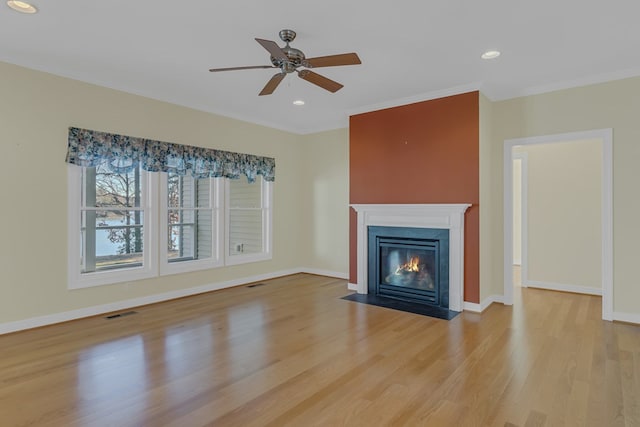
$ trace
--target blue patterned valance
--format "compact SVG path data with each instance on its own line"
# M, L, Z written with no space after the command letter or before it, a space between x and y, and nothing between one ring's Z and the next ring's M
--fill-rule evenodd
M106 165L114 172L127 172L139 166L144 170L155 172L173 172L183 175L190 174L197 178L220 177L236 179L245 174L249 182L255 181L257 175L262 175L266 181L275 181L275 159L271 158L199 147L189 146L147 139L107 133L70 127L68 137L68 147L66 162L80 166L91 167Z

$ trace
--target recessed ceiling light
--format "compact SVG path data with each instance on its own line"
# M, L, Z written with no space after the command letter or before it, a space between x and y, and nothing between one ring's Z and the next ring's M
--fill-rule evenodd
M9 0L8 2L7 0L7 5L12 9L19 12L28 14L32 14L37 12L37 8L30 4L29 3L17 0Z
M306 103L302 100L297 100L293 101L293 104L297 106L301 106L305 104Z
M501 54L499 51L495 50L489 50L485 52L481 55L482 60L483 59L493 59L497 58Z

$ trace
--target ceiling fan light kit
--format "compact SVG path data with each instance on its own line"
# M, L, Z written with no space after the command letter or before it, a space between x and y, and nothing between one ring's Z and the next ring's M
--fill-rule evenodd
M330 92L334 93L343 87L343 85L308 69L313 68L362 64L356 53L348 53L311 58L307 58L301 50L291 47L290 43L297 37L294 30L284 29L279 32L280 39L285 42L285 46L281 48L274 41L256 38L257 42L271 54L270 58L272 65L265 65L221 68L215 68L208 70L214 72L253 69L279 68L280 72L272 76L259 94L260 96L272 94L287 74L296 72L300 78L318 86Z

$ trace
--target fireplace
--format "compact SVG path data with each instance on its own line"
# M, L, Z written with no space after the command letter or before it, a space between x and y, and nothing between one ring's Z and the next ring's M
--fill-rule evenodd
M443 258L442 251L446 250L448 257L448 267L443 267L436 273L439 280L438 294L440 299L440 304L448 299L448 310L459 312L464 308L464 213L471 204L355 204L350 206L357 212L357 266L357 283L349 285L350 289L356 290L358 294L363 295L374 293L369 287L369 276L377 273L369 271L369 229L374 227L407 228L411 230L407 236L396 236L389 242L391 250L394 243L395 237L411 237L415 235L415 229L430 229L446 233L449 237L448 244L439 243L438 256ZM408 257L409 248L405 246L407 252L398 256ZM448 275L448 284L443 284L444 275ZM405 287L404 291L414 293L410 287ZM427 236L419 238L429 240L435 238ZM431 262L427 258L422 264L427 264ZM421 297L429 298L427 292ZM419 289L422 285L412 286ZM422 248L427 251L431 249ZM433 298L437 298L434 293Z
M445 229L368 226L368 294L395 299L418 304L426 304L449 309L449 231Z

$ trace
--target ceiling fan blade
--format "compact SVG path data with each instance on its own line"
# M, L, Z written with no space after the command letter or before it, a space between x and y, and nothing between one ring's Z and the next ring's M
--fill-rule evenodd
M288 60L288 58L283 50L273 41L256 38L254 39L265 48L274 58L284 60Z
M277 73L270 79L259 94L260 96L272 94L277 87L284 78L286 75L286 73Z
M230 71L235 70L258 69L276 68L276 67L268 65L262 65L258 66L245 66L237 67L217 68L209 69L210 73L211 72Z
M362 63L356 53L346 53L342 54L333 55L311 58L307 58L304 62L304 66L312 68L325 67L336 66L353 65L357 65Z
M324 89L334 93L343 87L343 85L314 72L309 70L299 70L298 73L299 77Z

